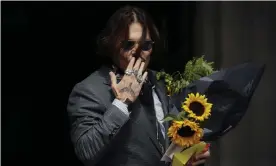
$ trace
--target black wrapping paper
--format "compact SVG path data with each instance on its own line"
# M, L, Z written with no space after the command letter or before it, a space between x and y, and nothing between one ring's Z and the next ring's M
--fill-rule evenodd
M205 128L204 133L203 141L214 141L233 129L240 121L245 114L247 110L250 103L252 97L260 81L265 69L265 65L258 65L251 63L246 63L238 65L225 69L221 70L210 75L206 77L203 77L196 81L192 83L185 88L179 93L172 96L171 95L172 101L179 110L181 109L181 105L189 93L196 93L205 94L209 102L213 104L211 115L209 119L204 122L203 127Z

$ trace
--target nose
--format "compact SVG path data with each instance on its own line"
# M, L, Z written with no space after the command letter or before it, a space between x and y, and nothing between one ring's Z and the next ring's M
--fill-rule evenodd
M136 43L135 44L131 51L133 54L136 54L138 47L139 49L139 45L140 44Z
M139 45L140 44L136 43L135 44L131 51L137 52L136 51L139 47Z

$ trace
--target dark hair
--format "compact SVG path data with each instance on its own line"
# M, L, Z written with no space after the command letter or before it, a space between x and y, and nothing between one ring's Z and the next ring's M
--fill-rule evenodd
M120 47L120 42L124 40L128 39L129 31L129 27L131 23L138 22L142 25L143 31L142 37L142 41L146 39L147 30L149 30L149 33L152 39L155 43L155 49L157 44L159 44L160 36L159 38L159 33L153 21L149 15L143 10L139 8L130 6L126 6L122 8L121 8L114 13L110 18L107 23L105 28L100 34L98 37L97 46L98 44L98 54L100 54L104 59L105 63L110 63L114 55L119 53Z

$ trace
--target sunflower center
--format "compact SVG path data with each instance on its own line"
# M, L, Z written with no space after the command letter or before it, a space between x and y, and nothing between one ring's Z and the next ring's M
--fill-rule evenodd
M204 107L201 103L194 101L196 102L192 102L189 107L189 109L193 111L196 115L196 116L200 116L203 115L204 111Z
M195 131L194 131L188 126L184 126L182 127L177 131L178 135L180 135L182 137L189 137L194 135Z

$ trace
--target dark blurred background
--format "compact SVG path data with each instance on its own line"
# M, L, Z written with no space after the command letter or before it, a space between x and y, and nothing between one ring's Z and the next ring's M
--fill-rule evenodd
M276 124L275 117L276 113L275 104L276 81L275 77L276 67L275 32L276 26L275 19L276 3L272 2L5 2L1 1L2 21L1 40L2 56L2 164L13 165L23 164L38 165L60 164L65 165L81 165L75 156L70 140L66 107L68 96L74 85L83 79L100 66L100 62L96 54L96 37L103 28L108 18L119 8L127 4L139 6L150 13L160 31L165 47L158 56L154 57L151 68L158 70L164 69L168 72L184 69L184 64L194 56L206 55L206 60L215 61L217 69L238 64L247 61L266 64L266 71L253 98L248 112L238 127L219 141L213 143L212 157L207 165L216 166L244 166L275 165L275 140L272 135L276 130Z

